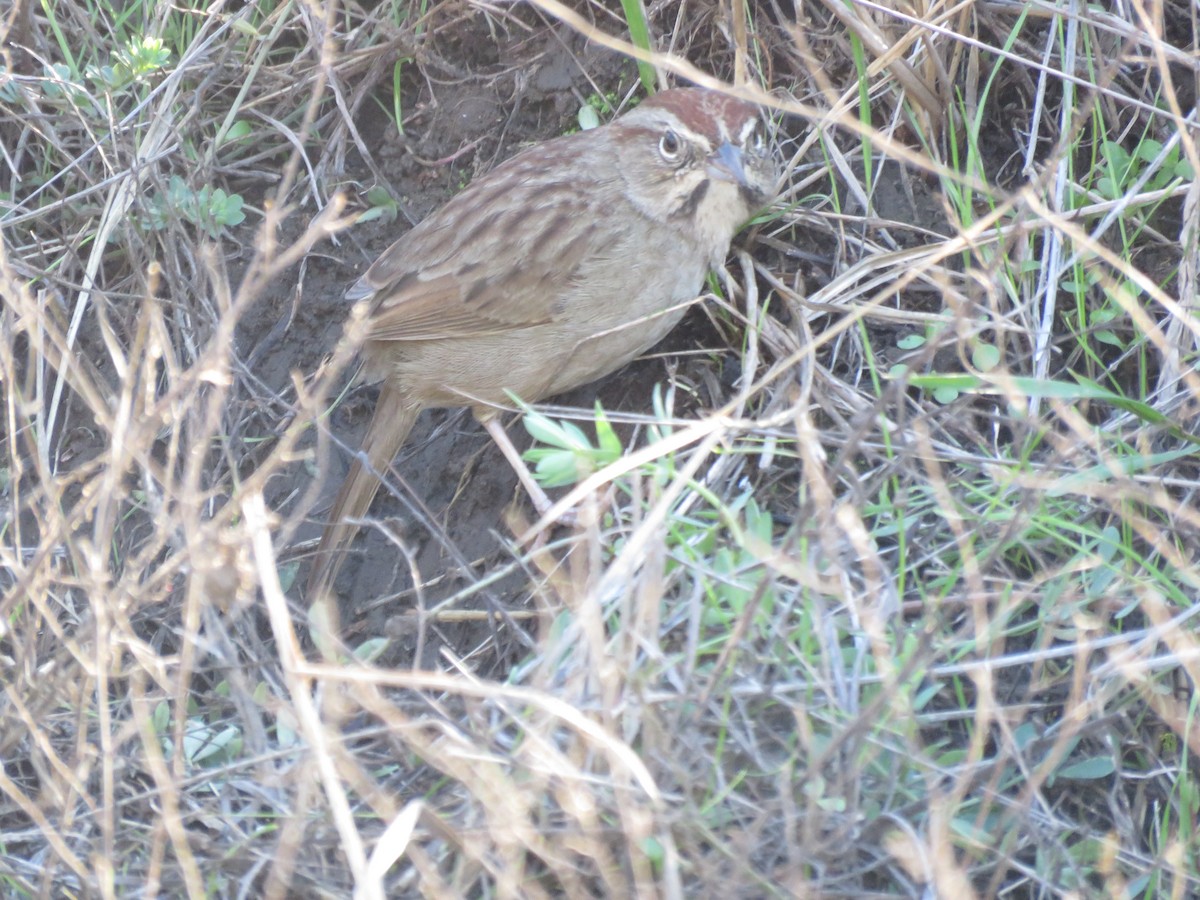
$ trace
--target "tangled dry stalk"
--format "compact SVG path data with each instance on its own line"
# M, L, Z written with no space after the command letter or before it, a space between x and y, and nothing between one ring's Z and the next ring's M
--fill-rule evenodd
M1200 517L1196 512L1197 284L1200 244L1196 10L1186 4L975 3L646 4L656 52L632 49L620 6L598 2L272 3L190 9L145 1L118 23L104 6L18 2L4 15L6 68L0 88L3 455L0 471L0 887L3 896L916 896L1193 896L1200 890L1197 708ZM568 126L577 103L637 94L637 71L595 47L616 47L673 76L736 87L772 110L789 176L781 202L754 226L713 285L714 297L631 412L610 413L626 449L560 495L580 523L530 551L518 539L533 522L475 522L486 557L459 548L441 509L374 520L374 566L391 579L384 595L347 608L345 647L323 648L292 583L312 541L324 472L347 441L326 415L362 340L354 324L331 338L356 248L383 185L448 191L516 146ZM461 139L448 109L499 96L500 122ZM426 532L446 563L430 572L409 528ZM596 419L589 408L544 407L551 418Z

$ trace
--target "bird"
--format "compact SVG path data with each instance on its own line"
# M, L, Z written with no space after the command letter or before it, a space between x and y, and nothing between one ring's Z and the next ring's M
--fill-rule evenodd
M431 407L469 407L509 460L538 507L548 504L502 427L498 416L512 408L510 394L530 403L587 384L627 364L666 335L702 290L707 273L723 264L735 232L774 198L779 168L765 138L761 111L757 105L716 90L684 86L656 93L605 125L535 144L474 181L388 247L346 293L347 303L368 305L360 378L383 383L368 430L334 501L310 571L306 596L316 598L331 588L355 534L378 489L380 476L403 444L420 412Z

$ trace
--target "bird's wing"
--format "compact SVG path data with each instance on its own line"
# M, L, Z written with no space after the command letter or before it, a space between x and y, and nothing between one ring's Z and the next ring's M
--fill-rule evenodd
M375 341L420 341L479 336L533 327L554 321L562 315L562 303L579 277L582 263L604 250L595 246L594 192L602 189L594 177L583 175L570 181L553 176L576 154L573 136L548 142L507 162L463 191L386 250L348 293L348 300L375 299L367 339Z

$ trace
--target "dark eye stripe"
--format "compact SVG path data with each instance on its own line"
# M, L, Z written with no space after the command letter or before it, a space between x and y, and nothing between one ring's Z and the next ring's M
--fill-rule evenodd
M707 193L709 186L709 182L706 177L692 191L680 206L673 212L673 216L690 219L694 216L699 205L703 200Z

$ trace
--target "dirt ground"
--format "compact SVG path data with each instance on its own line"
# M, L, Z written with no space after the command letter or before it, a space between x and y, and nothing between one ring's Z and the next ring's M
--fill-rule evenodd
M481 17L440 32L437 51L445 68L458 73L455 83L439 84L413 75L404 86L405 135L402 139L381 107L365 105L356 124L391 195L399 201L399 214L392 222L379 219L354 227L308 258L295 284L282 282L243 321L237 338L267 392L284 393L293 372L312 372L340 336L348 307L343 294L379 253L473 178L530 144L576 129L578 109L598 93L627 89L637 76L630 61L591 45L567 29L540 26L527 35L489 35ZM515 501L527 519L533 512L510 467L479 425L463 410L427 410L421 417L372 508L372 517L388 528L363 528L335 587L345 602L343 628L352 644L356 635L404 634L404 611L418 601L412 575L418 572L420 601L428 607L464 589L478 575L514 561L512 530L505 525L505 512ZM620 411L648 412L654 385L674 377L695 386L694 404L716 403L705 392L706 374L735 360L702 310L696 309L654 353L599 382L552 400L588 416L596 400L619 421ZM344 444L326 464L318 516L326 511L369 422L378 387L357 383L325 422L336 439ZM490 587L482 601L512 608L524 603L527 578L517 569ZM344 187L352 195L376 186L371 165L360 155L350 160ZM291 478L275 481L269 501L285 504L313 475L302 467ZM432 666L440 649L435 641L427 646L425 660L410 660L411 644L399 639L394 660ZM439 635L465 654L478 630L466 625L461 634L444 627ZM529 444L528 434L514 416L506 427L520 450ZM314 547L323 519L299 535L298 552ZM278 328L295 303L296 315L284 331ZM632 427L617 426L624 439L632 437ZM479 47L487 47L494 59L480 58Z
M307 259L295 283L282 282L242 321L238 340L253 362L254 373L268 391L283 392L293 372L312 372L340 336L348 307L343 293L384 249L473 178L527 146L577 128L578 109L598 94L624 92L637 77L635 65L561 27L536 26L528 35L488 34L481 18L439 32L437 54L456 79L444 84L413 76L404 85L405 134L402 139L381 107L365 104L356 125L373 158L351 157L343 188L353 196L376 186L373 170L382 173L400 214L357 225ZM505 513L515 503L528 523L532 508L498 449L465 410L427 410L421 417L371 510L380 527L362 529L334 588L345 601L343 627L351 643L356 635L405 635L404 612L420 601L426 608L458 593L480 575L517 559ZM597 399L619 424L621 412L648 413L655 384L678 382L688 405L676 409L683 418L719 404L737 372L736 332L714 327L713 311L697 308L650 354L601 381L548 401L575 409L586 421ZM310 528L298 536L298 553L314 547L327 509L370 420L378 386L356 383L325 423L340 446L320 474L323 498ZM925 184L894 165L882 173L875 199L877 212L895 220L897 243L916 243L919 230L945 231L944 213ZM816 285L828 280L833 248L816 240L789 266L803 282ZM516 568L483 593L481 603L513 609L526 603L527 574ZM284 504L313 476L311 467L273 484L271 500ZM411 660L411 640L394 643L395 662L432 665L440 649L436 642L426 646L425 660ZM461 653L477 638L477 626L465 626L461 633L446 627L438 633ZM519 450L529 446L528 435L515 416L506 425ZM781 143L804 133L803 121L778 122ZM632 426L617 425L625 442L636 436ZM284 331L279 327L295 305L295 316ZM489 58L480 58L479 47L489 47Z
M33 46L0 84L0 179L0 312L16 338L0 341L4 448L0 484L0 894L146 896L348 896L378 853L388 896L957 896L1142 895L1196 883L1195 850L1194 607L1200 584L1194 417L1200 381L1181 361L1195 360L1196 209L1195 140L1167 101L1194 106L1195 16L1178 0L1159 5L1166 42L1107 10L984 4L914 22L910 4L647 3L661 70L686 66L767 92L785 177L780 200L736 241L720 286L652 352L603 380L538 406L587 430L599 400L628 450L647 447L652 426L671 437L580 503L600 524L555 530L541 553L514 545L533 509L499 450L464 410L426 410L397 458L335 584L341 621L322 631L303 589L328 509L369 423L379 387L324 378L349 313L345 292L385 248L469 183L527 146L577 128L579 108L645 95L636 66L526 3L386 0L363 4L266 4L200 11L158 1L172 55L157 62L149 12L112 48L106 33L75 71L42 68L65 54L57 36L91 7L17 0L10 33ZM271 265L332 208L336 193L359 220L303 250L283 274ZM615 0L572 0L595 37L627 40L632 30ZM187 205L217 186L246 204L245 221L211 224ZM54 344L75 309L84 322L67 365ZM258 260L276 195L293 204ZM53 427L49 382L64 371L69 385ZM107 208L132 195L121 227L102 233ZM123 82L96 64L151 60ZM505 425L519 448L531 442L516 414ZM234 117L248 137L213 139ZM153 167L139 154L158 135Z

